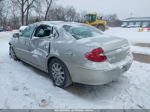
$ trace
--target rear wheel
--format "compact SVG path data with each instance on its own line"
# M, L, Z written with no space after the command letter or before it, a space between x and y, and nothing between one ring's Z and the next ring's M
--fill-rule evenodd
M9 48L9 54L12 59L17 60L18 60L18 59L11 45Z
M101 30L101 31L105 31L106 30L104 25L100 25L102 24L98 25L97 24L97 28Z
M54 84L55 85L62 88L65 88L71 85L72 84L72 80L71 79L70 74L66 66L63 62L58 59L54 58L56 59L52 59L49 64L49 73L51 77Z

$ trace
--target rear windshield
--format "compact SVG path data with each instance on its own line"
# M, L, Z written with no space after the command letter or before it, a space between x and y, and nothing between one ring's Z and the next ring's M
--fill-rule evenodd
M97 28L86 25L64 25L63 28L64 28L66 32L70 33L74 38L79 39L85 38L96 37L102 35L103 33L98 29Z

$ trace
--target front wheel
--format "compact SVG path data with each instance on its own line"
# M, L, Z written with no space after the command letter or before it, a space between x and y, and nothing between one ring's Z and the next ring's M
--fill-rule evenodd
M102 31L104 32L106 30L104 25L98 25L97 28Z
M18 59L15 53L13 48L10 46L9 49L9 53L10 57L16 61L17 59L18 61Z
M52 59L49 64L49 73L51 77L54 84L55 85L62 88L65 88L71 85L72 84L72 80L71 79L70 74L66 66L63 62L58 59L54 58L56 59Z

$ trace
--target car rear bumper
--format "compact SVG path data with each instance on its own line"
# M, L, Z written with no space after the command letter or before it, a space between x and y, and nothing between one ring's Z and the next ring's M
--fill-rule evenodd
M71 72L72 76L71 75L73 82L74 82L90 85L102 85L110 82L117 79L119 76L128 70L129 70L130 67L132 63L132 60L129 61L119 66L117 66L114 68L106 70L96 70L80 67L73 68Z

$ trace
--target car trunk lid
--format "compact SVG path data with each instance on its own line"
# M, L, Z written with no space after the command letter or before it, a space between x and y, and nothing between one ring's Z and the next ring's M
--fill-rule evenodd
M107 56L109 62L111 63L115 63L119 62L123 60L128 56L130 48L129 49L129 44L127 40L125 39L120 38L117 38L113 39L110 41L104 43L100 46L103 48L105 56Z
M92 38L85 39L81 40L83 39L79 40L79 41L86 45L86 47L91 48L89 49L94 49L100 47L104 50L104 55L107 56L109 62L112 63L116 63L121 61L125 59L129 53L129 44L127 40L122 38L114 37L102 36L104 37L94 38L96 37Z

